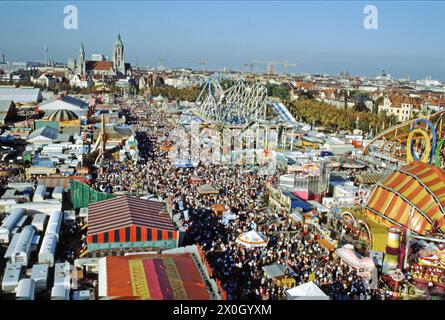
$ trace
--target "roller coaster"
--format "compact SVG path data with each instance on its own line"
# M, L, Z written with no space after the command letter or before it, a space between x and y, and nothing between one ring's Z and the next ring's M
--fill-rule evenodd
M407 164L417 160L421 161L425 163L433 164L442 169L445 169L445 129L444 124L445 110L429 116L408 121L392 127L378 135L367 144L364 150L364 155L378 155Z
M255 83L249 84L241 80L237 81L234 85L226 90L223 90L217 78L212 76L204 85L203 88L196 101L196 106L193 111L197 116L209 123L235 127L245 129L255 123L270 123L295 126L297 124L294 118L283 104L276 99L267 96L267 88L263 85ZM275 113L275 119L270 118Z
M195 107L190 110L193 115L202 120L195 125L199 126L199 132L210 128L219 132L220 140L227 141L228 150L263 149L266 155L271 150L275 150L275 148L284 149L294 131L298 131L302 125L297 122L285 106L278 99L267 96L267 88L263 85L256 83L248 83L239 79L234 85L225 90L221 86L218 75L213 75L205 83L195 103Z

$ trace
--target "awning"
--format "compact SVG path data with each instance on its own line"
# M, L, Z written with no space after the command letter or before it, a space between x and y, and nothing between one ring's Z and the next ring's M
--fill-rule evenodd
M352 245L346 245L341 248L335 250L336 254L340 257L343 262L351 266L359 269L362 268L370 270L371 269L375 268L375 265L372 259L368 257L363 257L355 251L352 247Z
M272 279L278 277L282 277L286 275L286 266L281 264L275 263L267 266L263 266L262 269L265 273L268 278ZM291 276L296 276L296 274L292 268L288 267L287 266L288 275Z
M364 184L368 184L372 185L384 179L386 176L385 174L377 173L362 173L356 177L356 181L359 183Z

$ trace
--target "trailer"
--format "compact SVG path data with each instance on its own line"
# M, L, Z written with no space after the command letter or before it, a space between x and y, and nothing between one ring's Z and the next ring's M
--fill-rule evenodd
M15 195L16 191L15 189L7 189L1 198L1 199L6 200L8 200L15 199Z
M63 216L63 212L58 210L59 211L53 211L50 216L47 227L44 235L53 234L59 239L59 234L61 227Z
M16 289L19 283L20 278L22 273L22 267L20 264L8 263L7 262L2 281L2 290L6 292L14 292Z
M12 209L11 212L0 227L0 242L3 243L9 243L10 240L12 236L12 233L11 235L13 229L20 220L25 214L25 210L23 209Z
M4 206L6 211L11 211L15 209L24 209L29 215L33 215L37 213L44 213L48 215L57 210L61 210L62 206L61 201L54 199L47 199L46 201L40 202L13 203L6 203Z
M18 221L19 222L17 222L15 227L22 228L23 228L23 227L26 223L28 219L28 216L27 215L23 215Z
M27 278L19 281L17 288L16 296L16 300L34 300L35 298L35 282L33 279Z
M5 259L9 261L10 261L13 253L17 244L18 240L20 237L20 233L15 233L12 238L12 239L9 243L8 247L4 256Z
M51 266L55 265L54 264L55 258L55 254L58 240L55 234L48 234L44 236L38 255L38 260L39 264L45 264Z
M33 200L35 202L42 202L45 200L46 188L44 185L39 184L36 189L34 193Z
M35 282L35 290L38 292L43 291L47 289L48 275L49 266L46 264L36 264L32 266L31 277Z
M31 226L32 224L36 229L37 230L41 232L44 232L48 216L48 215L41 213L37 213L39 214L35 214L32 220Z
M71 265L67 262L63 263L56 263L54 269L54 286L60 285L65 287L67 290L71 289Z
M51 300L69 300L69 289L66 288L62 285L54 285L51 291Z
M11 262L20 264L24 266L28 265L30 255L31 251L31 247L35 231L34 227L30 225L24 227L21 233L11 257Z
M20 192L22 192L26 190L27 189L34 189L34 183L28 182L11 182L9 183L8 184L8 188L14 189Z
M31 244L31 250L32 252L37 251L40 241L41 237L39 234L34 234Z
M63 201L64 192L64 188L61 186L56 186L53 191L52 194L52 198L62 201Z

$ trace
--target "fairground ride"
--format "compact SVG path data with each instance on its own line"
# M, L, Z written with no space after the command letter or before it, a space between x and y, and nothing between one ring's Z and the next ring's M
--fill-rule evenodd
M444 154L445 134L445 110L423 118L419 118L408 121L392 127L378 135L368 143L364 150L364 154L402 165L417 160L434 165L443 169L445 168Z

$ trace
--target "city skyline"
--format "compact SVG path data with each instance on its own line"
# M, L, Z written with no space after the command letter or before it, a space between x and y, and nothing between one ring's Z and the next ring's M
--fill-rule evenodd
M277 1L207 2L172 1L164 2L109 2L94 1L90 2L0 2L0 26L4 33L1 42L8 61L44 61L44 45L48 45L48 58L64 63L70 58L76 58L81 42L85 43L87 57L94 53L101 53L110 58L116 34L121 33L126 52L126 59L134 65L156 67L163 58L167 67L184 67L199 68L201 60L208 60L207 70L216 70L225 67L233 70L250 69L246 65L255 60L272 61L288 61L298 66L289 68L290 73L320 73L337 74L346 69L352 74L370 77L378 75L383 68L395 78L423 79L427 76L443 80L445 76L444 46L438 40L445 23L440 20L445 4L432 2L428 6L420 7L414 2L318 2L314 3ZM370 4L375 5L378 10L378 29L369 31L363 27L364 7ZM63 8L70 3L78 8L78 30L65 30L63 23L65 16ZM266 71L264 67L257 67L256 71Z

